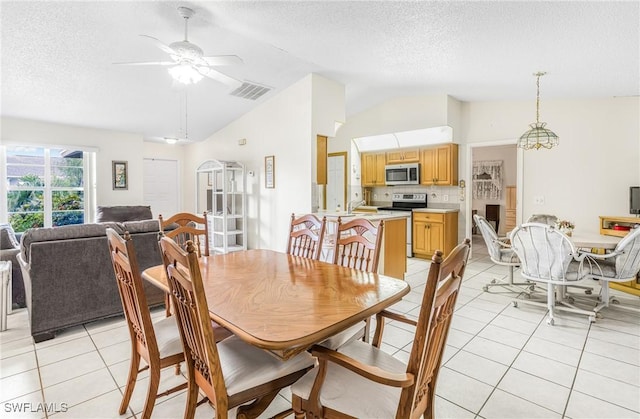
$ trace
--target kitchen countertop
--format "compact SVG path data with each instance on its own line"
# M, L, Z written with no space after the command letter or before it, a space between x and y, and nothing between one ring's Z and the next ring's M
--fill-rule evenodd
M455 213L459 212L459 209L448 209L428 208L422 208L420 209L413 209L413 212L430 213Z
M344 221L354 218L361 218L366 219L371 221L388 220L396 219L409 218L411 213L407 212L404 213L400 212L380 211L376 213L357 213L348 214L347 212L325 211L320 211L312 214L316 215L320 219L326 216L328 220L332 221L340 216Z

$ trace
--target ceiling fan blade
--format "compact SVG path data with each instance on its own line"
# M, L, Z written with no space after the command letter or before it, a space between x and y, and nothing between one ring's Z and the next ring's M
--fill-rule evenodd
M152 65L169 66L174 65L177 63L173 61L159 61L157 62L120 62L114 63L112 64L121 65Z
M235 55L222 55L218 56L214 56L202 57L202 58L208 65L213 66L218 66L231 65L242 64L243 60L239 57Z
M176 53L171 47L161 42L161 41L154 37L147 35L140 35L140 36L148 38L154 41L154 42L158 48L171 55L175 55Z
M211 68L203 67L198 67L197 70L204 76L212 79L227 85L235 89L241 86L242 82L236 79L226 75L218 71Z

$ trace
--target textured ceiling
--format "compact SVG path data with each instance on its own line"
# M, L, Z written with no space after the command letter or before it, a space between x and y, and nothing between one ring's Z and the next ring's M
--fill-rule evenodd
M168 56L139 34L151 35L166 43L183 40L183 22L176 10L178 6L189 6L198 13L189 22L189 40L202 48L206 55L236 54L244 59L244 64L220 68L232 77L266 85L274 89L256 102L231 96L227 87L208 78L187 89L188 139L198 142L312 71L346 85L347 115L357 113L392 97L429 94L448 94L462 101L535 100L535 71L542 70L549 72L541 81L541 99L628 96L640 94L640 2L548 2L424 1L413 2L379 1L316 1L114 2L2 1L1 5L2 115L140 133L147 138L184 135L185 128L185 89L174 85L164 67L116 66L113 62L166 60Z

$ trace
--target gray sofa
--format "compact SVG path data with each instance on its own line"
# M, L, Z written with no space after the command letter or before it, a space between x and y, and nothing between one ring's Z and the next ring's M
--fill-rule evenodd
M122 314L122 307L108 249L106 228L111 227L121 234L127 231L132 235L140 270L162 263L158 242L159 224L157 220L144 220L140 221L108 222L47 228L29 229L22 235L21 252L18 256L24 279L27 306L29 311L32 337L37 342L53 338L58 330L105 318ZM149 305L156 306L164 303L164 292L146 282L145 289Z

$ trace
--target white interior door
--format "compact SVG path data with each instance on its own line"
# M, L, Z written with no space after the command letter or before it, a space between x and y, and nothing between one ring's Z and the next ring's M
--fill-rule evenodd
M345 194L346 190L345 177L345 173L346 155L342 154L337 155L328 155L328 170L326 204L326 209L333 211L339 205L342 210L346 210L345 203Z
M175 160L151 159L145 159L143 173L144 179L143 183L144 199L144 203L151 206L153 217L157 218L160 213L166 218L179 212L181 206L179 200L180 195L179 186L179 177L178 162Z

